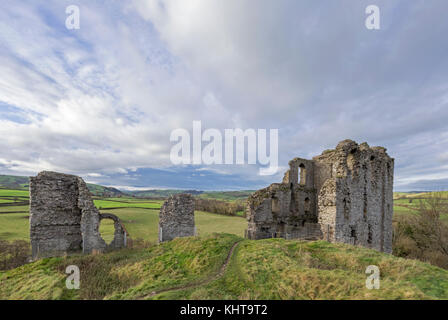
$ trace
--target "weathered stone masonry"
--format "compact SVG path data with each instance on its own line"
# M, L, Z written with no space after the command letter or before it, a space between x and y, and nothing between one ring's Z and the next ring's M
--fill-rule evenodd
M194 206L194 197L190 194L177 194L169 197L164 203L161 208L159 216L159 242L169 241L177 237L186 237L195 235Z
M290 169L286 172L282 183L275 183L254 193L248 200L246 212L248 221L247 238L254 239L276 237L306 239L325 239L331 242L340 242L363 246L390 253L392 249L393 180L394 160L387 155L385 147L369 147L367 143L358 144L350 139L339 143L336 149L326 151L310 160L295 158L289 162Z
M111 214L101 214L94 205L87 186L83 180L76 176L53 172L43 171L35 177L30 177L30 235L33 259L50 256L64 255L81 251L85 253L99 252L126 247L126 231L116 216ZM100 235L99 226L101 219L112 219L115 223L115 237L111 244L107 245Z

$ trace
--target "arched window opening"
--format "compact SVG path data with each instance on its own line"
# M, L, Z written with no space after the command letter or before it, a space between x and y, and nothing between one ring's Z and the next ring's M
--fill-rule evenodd
M278 198L274 197L273 196L271 205L272 209L272 213L279 213L279 202Z
M305 185L306 183L306 169L304 164L300 164L299 167L300 172L299 175L299 184L301 185Z
M344 198L343 201L344 217L347 221L349 218L349 206L348 202L346 198Z

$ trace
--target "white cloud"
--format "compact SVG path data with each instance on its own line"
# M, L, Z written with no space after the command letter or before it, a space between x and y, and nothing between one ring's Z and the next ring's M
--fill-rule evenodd
M448 30L448 24L443 14L446 4L436 0L432 7L418 1L410 5L405 1L380 1L383 29L373 34L364 27L366 1L345 1L300 2L293 0L275 1L219 0L149 0L121 3L81 2L81 30L65 30L65 7L69 1L47 1L43 4L27 1L0 5L0 108L4 105L17 109L13 118L0 113L0 169L5 172L31 173L47 169L86 175L125 173L147 167L169 169L170 131L177 128L191 129L192 120L201 120L205 128L280 128L280 165L285 166L293 156L312 157L347 137L373 145L385 145L396 159L397 186L421 179L444 178L447 174L447 143L446 120L448 116L446 42L441 41ZM248 181L257 178L258 168L247 166L215 166L197 169L225 175L237 174Z

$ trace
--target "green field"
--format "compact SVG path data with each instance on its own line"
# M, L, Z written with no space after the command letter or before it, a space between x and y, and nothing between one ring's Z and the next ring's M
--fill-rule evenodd
M399 193L394 193L394 217L397 217L401 215L413 215L418 214L418 210L422 201L424 201L431 193L407 193L401 192ZM448 192L438 192L439 195L446 199L442 200L448 204ZM441 213L440 219L445 222L448 222L448 213Z
M103 200L94 200L94 203L96 207L100 209L117 208L140 208L155 209L159 210L161 206L163 202L163 201L152 200L150 201L142 202L140 199L140 202L134 201L127 201L123 200L119 201L106 200L102 199Z
M9 212L19 212L28 213L29 211L29 206L0 206L0 216Z
M116 215L120 218L130 235L134 239L142 239L154 242L158 240L158 220L159 210L163 202L162 200L158 200L127 197L120 197L106 198L94 197L94 204L103 213L112 213ZM25 240L29 241L29 206L14 206L14 201L24 201L28 200L28 191L18 190L0 189L0 240ZM196 211L195 215L197 234L202 235L210 234L214 232L225 232L234 234L239 236L243 236L247 223L244 218L219 215L200 211ZM100 228L100 232L106 242L112 241L114 228L111 220L106 219L101 222Z
M154 210L124 208L111 211L103 210L100 212L110 212L118 216L122 221L130 235L134 239L138 238L155 242L158 238L158 211ZM244 236L244 231L247 227L247 223L245 219L238 217L232 217L219 215L197 211L195 214L195 219L198 235L209 234L215 232L227 232L240 236ZM12 213L10 214L0 214L0 240L25 240L29 241L29 225L28 214ZM109 219L101 221L100 230L102 236L106 242L110 242L113 237L113 222Z
M14 199L8 198L0 198L0 204L5 203L10 203L15 202Z
M123 222L132 238L138 238L150 241L157 241L158 233L158 214L163 201L122 196L109 198L94 197L94 202L96 206L102 213L109 212L117 215ZM15 201L27 201L29 193L25 190L0 189L0 240L29 239L28 205L13 206ZM197 230L199 236L216 232L226 232L240 236L244 236L244 230L247 226L247 222L242 217L232 217L197 211L195 215ZM425 193L394 193L394 216L416 214L420 199ZM233 201L239 197L246 196L250 191L238 191L236 192L213 192L203 193L198 197ZM111 241L113 236L113 221L104 219L100 227L101 234L107 242ZM448 214L444 214L441 219L448 222Z
M149 200L123 197L105 198L107 199L95 197L94 202L97 208L103 213L112 213L118 216L125 226L132 239L142 239L153 242L157 241L158 237L158 220L159 210L163 202L160 200ZM3 195L9 198L1 198L0 209L0 240L25 240L29 241L29 206L17 206L11 205L5 206L5 204L13 204L15 197L24 196L27 192L19 190L8 190L2 189ZM240 236L244 236L244 229L248 226L244 218L219 215L205 212L196 211L195 216L197 231L198 235L204 235L216 232L225 232L234 234ZM100 231L105 241L110 242L113 238L113 221L106 219L101 222ZM21 197L20 201L28 199ZM19 211L23 213L11 213Z
M132 238L138 238L154 242L158 240L158 218L159 212L154 210L134 209L125 208L113 210L113 214L117 215L124 224ZM215 232L220 233L224 232L233 234L244 237L244 231L247 227L247 223L245 219L238 217L232 217L197 211L195 213L195 222L198 235L207 235ZM114 230L112 220L102 220L100 227L100 233L106 242L112 241ZM102 214L108 210L101 210Z
M7 214L0 214L0 240L6 240L10 241L15 240L24 240L29 241L29 232L30 234L29 225L29 218L28 214L18 213L11 213Z
M29 197L29 191L27 190L6 189L0 189L0 197Z
M243 191L229 191L221 192L215 191L209 192L205 192L197 196L200 198L207 199L213 199L225 201L245 200L254 192L256 191L253 190L247 190Z

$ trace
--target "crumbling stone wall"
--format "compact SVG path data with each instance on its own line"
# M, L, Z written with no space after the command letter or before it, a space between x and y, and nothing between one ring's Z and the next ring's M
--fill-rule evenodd
M350 139L339 143L336 149L326 151L310 160L295 158L289 162L290 169L286 172L282 183L272 185L253 194L248 200L246 212L248 221L247 238L254 239L277 237L307 239L325 239L332 242L340 242L363 246L390 253L392 249L393 180L394 159L390 158L383 147L369 147L367 143L358 144Z
M177 237L186 237L195 235L194 206L194 197L190 194L177 194L169 197L164 203L161 208L159 216L159 241L162 242L171 240Z
M99 230L100 220L100 214L99 210L95 206L93 201L91 198L90 193L84 181L80 178L78 178L78 184L77 182L78 192L78 206L81 211L81 229L83 240L82 252L88 254L94 251L99 252L105 251L106 247L106 243L101 237Z
M313 184L314 178L314 171L313 162L309 160L299 158L295 158L289 162L290 169L285 173L282 184L274 184L253 194L249 199L247 206L248 228L247 233L247 237L251 239L258 239L275 237L290 238L312 239L319 238L321 234L320 226L317 224L318 220L316 202L316 191Z
M86 184L82 179L76 176L53 172L43 171L35 177L30 177L30 235L33 260L42 257L55 256L79 252L89 253L93 251L102 252L109 248L99 234L99 224L102 216L94 205ZM125 242L118 237L112 248L125 247ZM121 237L125 237L123 229L116 226L116 233L122 233ZM112 218L119 221L118 217L108 214L107 218Z
M318 168L326 168L319 171L319 177L316 181L323 182L322 187L319 183L315 186L320 190L318 207L320 224L329 226L323 230L326 238L334 241L364 246L388 253L392 252L392 226L393 204L393 178L394 160L387 155L385 147L369 147L367 143L358 144L350 140L346 140L339 143L335 150L328 151L319 156L312 158Z

